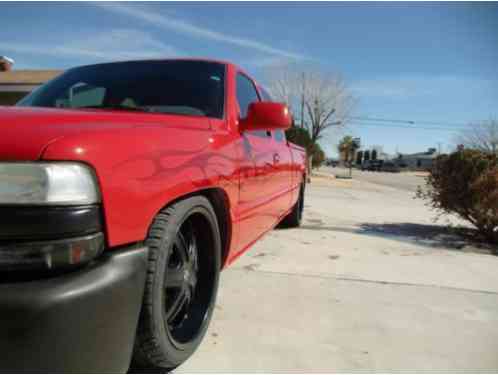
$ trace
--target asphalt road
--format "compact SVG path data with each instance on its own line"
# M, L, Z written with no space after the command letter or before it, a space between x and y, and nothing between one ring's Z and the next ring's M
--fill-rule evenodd
M380 172L364 171L353 169L352 174L353 174L353 178L359 181L363 181L381 185L398 189L407 190L412 192L416 191L419 185L425 185L423 174L417 173L398 173ZM322 167L319 171L341 176L349 175L349 170L342 168Z
M303 225L298 229L274 230L231 266L222 273L220 291L212 323L205 339L195 354L175 372L348 372L365 371L388 372L498 372L498 257L454 237L443 226L432 223L432 215L421 201L413 199L409 189L370 183L362 180L336 180L316 177L307 190Z

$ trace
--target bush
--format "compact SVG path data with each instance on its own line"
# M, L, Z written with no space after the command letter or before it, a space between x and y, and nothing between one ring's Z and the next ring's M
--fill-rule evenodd
M320 146L319 144L315 144L312 148L312 167L314 168L318 168L325 162L326 156L325 152L323 150Z
M474 150L463 150L447 155L442 155L436 159L429 175L426 180L427 190L423 192L420 188L416 196L429 200L429 204L441 213L454 213L473 224L486 240L494 244L498 244L498 161L497 156ZM498 252L498 247L494 253Z
M307 154L312 157L312 167L315 168L320 167L324 162L326 157L325 153L322 149L318 143L313 144L311 138L307 129L294 126L286 130L286 137L289 141L298 145L306 149Z
M293 126L286 130L286 139L304 148L309 152L312 144L311 138L308 131L306 129L294 126Z

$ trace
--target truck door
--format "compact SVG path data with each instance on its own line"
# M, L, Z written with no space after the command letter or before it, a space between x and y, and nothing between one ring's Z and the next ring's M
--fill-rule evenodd
M275 145L274 161L274 165L276 174L276 180L275 178L277 192L274 201L275 201L276 211L279 217L283 216L291 207L292 203L292 177L293 169L292 171L293 162L290 148L287 143L284 130L279 129L273 131L273 141Z
M285 131L281 129L272 131L274 146L274 151L273 160L276 177L275 180L275 191L276 195L273 200L273 205L275 216L278 218L282 217L291 207L293 200L291 185L292 186L293 171L292 169L293 163L291 151L286 140ZM273 100L268 92L262 87L258 87L263 101L273 102Z
M275 193L274 145L270 131L260 130L262 131L247 131L242 134L244 146L244 156L248 166L242 174L240 186L240 225L239 248L244 248L273 226L276 220L274 211L272 207L271 200ZM249 78L242 73L238 73L236 81L236 96L241 119L245 118L250 103L260 100L254 84Z

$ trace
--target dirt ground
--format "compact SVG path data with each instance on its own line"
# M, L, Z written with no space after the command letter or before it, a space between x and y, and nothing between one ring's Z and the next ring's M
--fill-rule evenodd
M433 215L421 201L414 199L412 190L404 188L405 182L396 187L372 183L361 179L341 180L317 176L307 188L304 221L300 229L277 229L272 232L222 274L219 298L211 327L198 352L175 372L336 372L373 371L498 372L498 257L489 254L489 249L468 242L444 228L445 221L460 224L453 217L435 225Z

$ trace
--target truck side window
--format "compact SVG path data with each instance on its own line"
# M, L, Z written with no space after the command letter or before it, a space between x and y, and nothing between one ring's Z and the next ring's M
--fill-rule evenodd
M274 136L274 138L277 142L284 143L286 142L286 138L284 130L278 129L273 132ZM265 88L261 87L260 86L260 90L261 96L263 101L268 102L272 102L274 101L271 96Z
M241 118L246 118L249 105L253 102L260 101L258 94L254 85L250 79L244 75L239 72L237 76L236 87L236 94L238 105L239 105ZM270 137L271 135L270 131L260 130L252 131L251 130L251 134L261 137Z
M102 87L94 86L90 84L80 82L70 87L60 98L55 100L55 107L64 108L77 108L89 106L99 106L103 104L106 92L106 88Z
M239 73L237 76L236 91L236 95L238 103L240 110L241 118L246 118L248 109L250 103L260 101L256 90L252 82L244 75Z
M274 131L274 137L277 142L281 142L282 143L286 142L286 138L285 133L282 129L278 129Z

